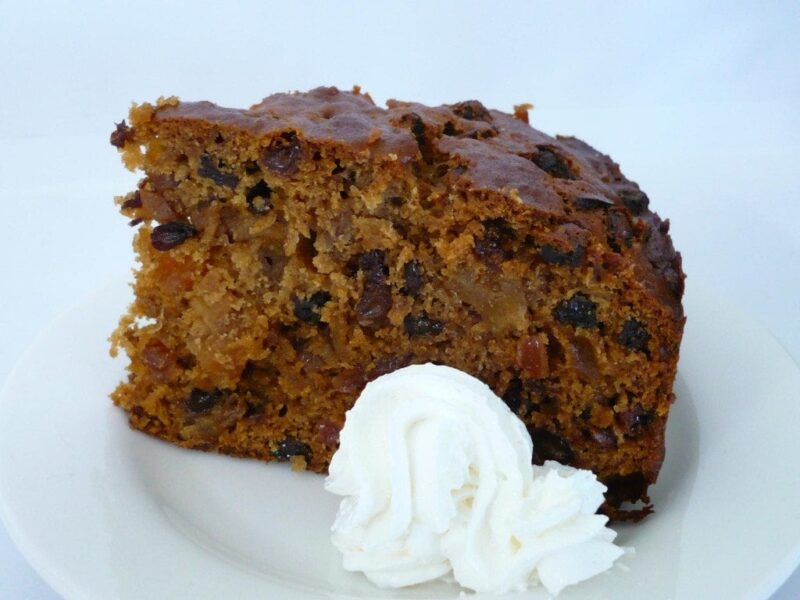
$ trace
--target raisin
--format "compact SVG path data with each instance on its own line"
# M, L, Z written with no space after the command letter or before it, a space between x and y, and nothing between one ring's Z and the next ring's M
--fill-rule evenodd
M124 119L119 123L115 123L116 128L110 135L110 144L118 148L122 148L125 144L133 138L133 129L129 127Z
M632 226L628 218L622 211L609 211L607 221L607 240L610 247L616 252L621 252L623 247L629 247L632 245L634 234Z
M585 210L604 209L614 205L613 201L603 197L595 196L580 196L574 198L574 204L578 209Z
M646 497L647 482L643 474L639 472L623 475L615 475L602 481L608 488L605 496L608 503L613 506L618 507L624 502L635 502Z
M651 411L646 410L638 403L631 408L618 414L618 418L626 434L631 437L636 437L640 436L654 419L656 415Z
M539 152L531 158L532 162L545 172L556 178L572 179L573 175L566 160L560 155L556 149L550 146L538 146Z
M216 184L233 189L238 185L239 179L235 174L222 172L216 160L210 154L203 154L200 158L200 163L197 171L198 176L212 180Z
M123 202L121 206L121 210L125 210L134 209L142 207L141 195L138 189L131 198Z
M209 391L197 388L194 388L191 392L185 403L185 407L187 411L196 414L201 414L206 413L213 409L222 395L221 390L216 389Z
M272 207L271 195L272 191L268 184L263 179L247 191L246 196L246 201L250 212L256 215L263 215L269 212Z
M420 116L415 113L410 113L410 130L416 141L419 146L423 146L425 143L425 125Z
M362 295L355 307L357 322L363 327L372 329L376 329L384 326L388 323L387 316L393 304L390 286L386 283L367 280L366 279Z
M388 270L385 264L385 251L376 249L365 252L358 257L358 267L364 274L366 279L371 281L382 282L388 274Z
M368 373L367 380L371 381L379 377L409 365L412 361L414 357L412 353L405 353L400 355L391 355L382 357L376 360L373 369Z
M358 267L364 274L364 286L362 295L355 307L357 321L363 327L375 329L386 325L388 313L392 306L391 288L386 280L388 269L385 264L385 251L376 249L361 254L358 259Z
M295 438L290 436L278 442L276 449L272 452L273 456L279 460L286 461L295 456L303 456L310 463L312 456L312 451L309 445L300 441Z
M572 250L564 251L550 245L543 245L539 251L539 255L545 263L566 266L577 267L583 262L586 249L584 245L580 244L575 246Z
M443 127L443 134L449 136L453 136L457 135L457 131L453 123L448 121Z
M571 463L575 458L574 453L570 445L564 438L544 428L529 428L530 433L534 448L533 452L532 461L534 464L541 465L547 460L553 460L566 465Z
M501 261L506 260L513 255L511 245L516 238L516 234L507 221L501 218L491 219L484 222L484 236L475 241L475 252L483 261L492 266L497 266Z
M444 328L444 322L431 318L425 311L417 315L409 314L404 318L404 327L407 334L411 337L436 335L442 332Z
M613 449L617 447L617 440L612 428L605 428L592 432L591 437L596 444L602 448Z
M301 144L297 136L294 132L287 132L282 134L279 138L274 139L267 148L263 150L259 159L260 164L271 171L280 175L287 176L295 174L298 170L298 164L302 157L303 151Z
M358 367L349 369L342 371L333 377L332 384L334 389L342 394L354 395L361 391L366 381L363 369Z
M521 406L525 391L521 378L515 377L509 383L502 397L502 399L512 412L516 413Z
M156 250L163 251L167 251L180 245L190 238L196 235L197 231L193 226L187 223L178 221L172 221L155 227L152 232L151 237L151 244Z
M421 290L424 282L424 272L421 264L416 259L408 262L403 266L404 286L401 291L404 295L417 296Z
M294 308L294 315L301 321L312 324L318 324L321 320L320 310L327 302L331 300L331 295L326 291L318 291L306 298L299 298L295 297L293 300Z
M595 328L599 326L596 314L596 304L590 300L588 296L580 292L575 294L567 300L562 302L556 306L553 312L556 319L561 322L570 324L578 328Z
M643 324L635 318L629 318L623 325L618 338L620 344L626 348L632 350L646 352L648 343L651 336Z
M331 449L337 448L339 444L339 438L341 427L332 422L327 420L324 420L317 424L317 430L318 434L326 448Z
M248 402L246 406L245 412L243 414L243 418L248 419L256 419L264 414L265 410L265 405Z
M492 121L491 113L478 101L474 100L469 100L452 105L451 108L454 113L462 118L469 120Z
M643 192L636 189L624 189L617 192L624 206L634 215L640 215L648 209L649 203L649 197Z

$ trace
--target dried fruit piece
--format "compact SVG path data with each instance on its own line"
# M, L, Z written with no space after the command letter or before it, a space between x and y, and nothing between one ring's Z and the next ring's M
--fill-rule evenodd
M533 451L532 461L534 464L541 465L547 460L553 460L566 465L571 464L575 457L574 453L569 443L562 437L546 429L545 428L529 428L534 450Z
M583 262L586 250L585 246L581 245L577 245L573 249L565 251L550 245L543 245L539 251L539 255L545 263L565 266L577 267Z
M642 434L647 427L655 419L655 414L651 411L645 410L638 402L630 409L622 412L618 414L618 419L626 435L633 437L637 437Z
M648 343L651 336L643 324L635 318L630 318L624 322L618 338L620 344L626 348L637 351L646 352Z
M535 379L540 379L549 376L549 367L547 349L547 343L543 340L541 336L533 336L519 340L517 347L517 365L528 378Z
M198 176L212 180L216 184L233 189L238 185L239 179L237 175L230 173L225 173L221 171L218 163L210 154L203 154L200 158L200 163L197 170Z
M256 215L263 215L269 212L272 207L271 195L272 191L268 184L263 179L247 191L246 196L246 201L250 212Z
M337 448L339 444L339 438L341 427L328 420L324 420L317 424L317 429L319 436L326 448L331 449Z
M424 273L423 268L419 261L413 260L408 262L403 266L404 286L401 291L404 295L416 296L419 294L424 282Z
M293 299L294 309L294 315L301 321L312 324L318 324L321 320L320 310L331 298L330 292L324 291L318 291L306 298L300 298L296 297Z
M364 274L364 286L361 297L357 303L355 309L357 322L364 328L376 329L385 326L388 322L387 316L392 306L391 288L386 280L388 270L385 264L385 252L381 250L371 250L359 256L359 268Z
M491 115L483 104L476 100L470 100L458 103L451 106L453 112L462 118L469 120L477 120L489 122L492 121Z
M637 189L622 189L617 192L623 204L632 214L637 216L640 215L648 209L649 203L649 198L645 193Z
M354 395L361 391L366 382L364 371L359 367L347 369L337 374L333 379L332 384L334 389L344 394Z
M115 129L110 136L110 144L118 148L122 148L124 144L132 139L133 135L133 129L129 127L124 119L119 123L115 124Z
M614 429L608 428L592 431L591 437L596 444L605 449L613 449L617 447L617 440L613 430Z
M147 366L154 379L158 381L165 381L168 379L171 369L175 367L176 362L172 353L159 339L152 339L146 344L141 353L142 362Z
M616 475L602 481L607 486L606 501L613 506L619 507L623 502L635 502L642 498L646 498L646 493L647 483L643 474L639 472L636 472L624 475Z
M197 388L194 388L191 392L185 403L185 407L188 412L196 414L201 414L206 413L213 409L222 395L221 390L215 389L210 391Z
M578 292L567 300L562 302L555 307L553 314L558 321L572 325L577 328L595 328L599 326L596 314L596 304L589 299L585 294Z
M290 436L278 442L276 449L272 452L273 456L279 460L289 460L295 456L301 456L305 458L307 462L310 462L312 457L312 451L309 445L300 441L296 438Z
M142 201L141 196L139 191L137 190L132 197L122 203L121 210L127 210L134 209L142 207Z
M392 372L396 370L409 365L414 358L412 353L406 353L399 355L392 355L382 357L376 360L373 369L368 373L367 380L371 381L381 376Z
M496 266L502 261L511 257L513 253L511 246L517 235L506 220L501 218L495 219L490 219L484 222L484 236L476 240L474 245L476 254L489 265Z
M259 164L273 172L280 175L287 176L292 175L298 171L298 164L303 155L303 150L300 142L297 136L294 132L286 132L279 137L273 140L267 148L263 150L259 159Z
M502 397L503 400L512 412L516 413L521 406L525 393L524 387L521 379L515 376L509 383Z
M425 312L416 315L412 314L408 314L404 319L404 327L407 334L411 337L436 335L442 332L444 328L443 322L432 318Z
M385 326L388 322L387 316L393 304L392 299L390 286L388 284L366 280L362 294L355 308L357 322L363 327L372 329L376 329Z
M160 191L176 189L179 184L170 174L156 173L149 174L146 180L147 186L152 190L157 192Z
M425 127L424 123L419 115L415 113L410 113L408 117L410 122L410 130L416 141L419 146L423 146L425 143Z
M190 238L194 236L197 232L193 226L187 223L179 221L172 221L155 227L152 232L151 237L151 244L156 250L163 251L167 251L180 245Z
M551 146L543 145L537 147L539 152L531 158L532 162L545 172L556 178L571 179L573 178L568 162L561 156L557 149Z
M631 247L634 236L634 232L627 215L622 210L614 210L608 212L607 221L607 241L612 249L617 252L621 252L623 247Z
M575 335L570 338L569 349L572 359L572 363L580 379L589 383L596 384L600 382L601 376L593 343L587 338L581 335Z
M385 262L385 251L376 249L362 253L359 257L358 262L359 269L364 273L367 280L378 281L383 281L388 274L388 271Z

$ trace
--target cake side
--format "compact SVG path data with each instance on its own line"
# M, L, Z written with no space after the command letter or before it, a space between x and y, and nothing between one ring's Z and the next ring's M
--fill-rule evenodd
M366 95L321 88L305 94L278 94L247 110L223 109L207 103L165 102L133 108L130 127L122 124L112 137L128 166L146 172L138 190L119 200L124 214L139 226L134 243L141 263L135 282L136 299L113 339L131 358L129 377L113 394L114 401L129 412L132 426L182 445L265 459L290 459L297 465L325 471L346 412L367 380L407 364L433 361L460 368L487 382L528 425L537 446L535 461L551 458L594 470L609 486L610 505L643 499L663 460L663 439L684 320L680 302L684 278L665 223L649 210L648 199L610 159L574 138L552 138L531 128L521 117L484 109L477 101L435 108L397 101L378 109Z

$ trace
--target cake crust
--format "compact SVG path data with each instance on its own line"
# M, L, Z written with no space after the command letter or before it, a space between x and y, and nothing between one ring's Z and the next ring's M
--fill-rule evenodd
M554 459L594 470L609 487L607 511L618 518L647 512L621 512L622 503L644 500L664 457L664 434L684 321L682 303L684 275L665 222L650 210L648 197L606 156L576 138L547 135L529 126L524 106L509 115L470 101L435 108L398 100L378 108L367 94L320 87L307 93L275 94L248 109L222 108L208 102L180 102L173 98L136 106L111 136L128 167L146 172L136 191L118 199L124 213L139 227L134 244L141 263L135 282L136 300L113 337L114 349L123 348L131 359L129 377L112 396L129 413L132 426L184 446L272 460L292 460L294 465L325 471L346 412L367 380L407 364L431 361L458 367L486 381L528 425L537 448L533 460Z

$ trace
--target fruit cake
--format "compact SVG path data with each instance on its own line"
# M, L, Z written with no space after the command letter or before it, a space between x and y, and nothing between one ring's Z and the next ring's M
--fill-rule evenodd
M641 516L649 511L647 487L655 481L664 457L664 436L683 327L681 259L668 236L669 223L650 210L648 196L609 158L575 137L549 136L528 125L528 105L517 106L512 114L486 109L478 100L434 107L392 100L382 109L365 92L320 88L304 93L274 94L248 109L223 108L208 102L182 102L174 97L134 106L110 137L128 168L144 172L136 190L116 200L136 231L135 300L112 337L113 352L123 349L129 357L128 377L112 394L134 428L185 447L290 463L324 473L335 450L346 413L367 381L409 364L431 362L456 367L485 381L527 425L534 441L534 463L550 459L593 470L608 487L606 511L616 518Z

